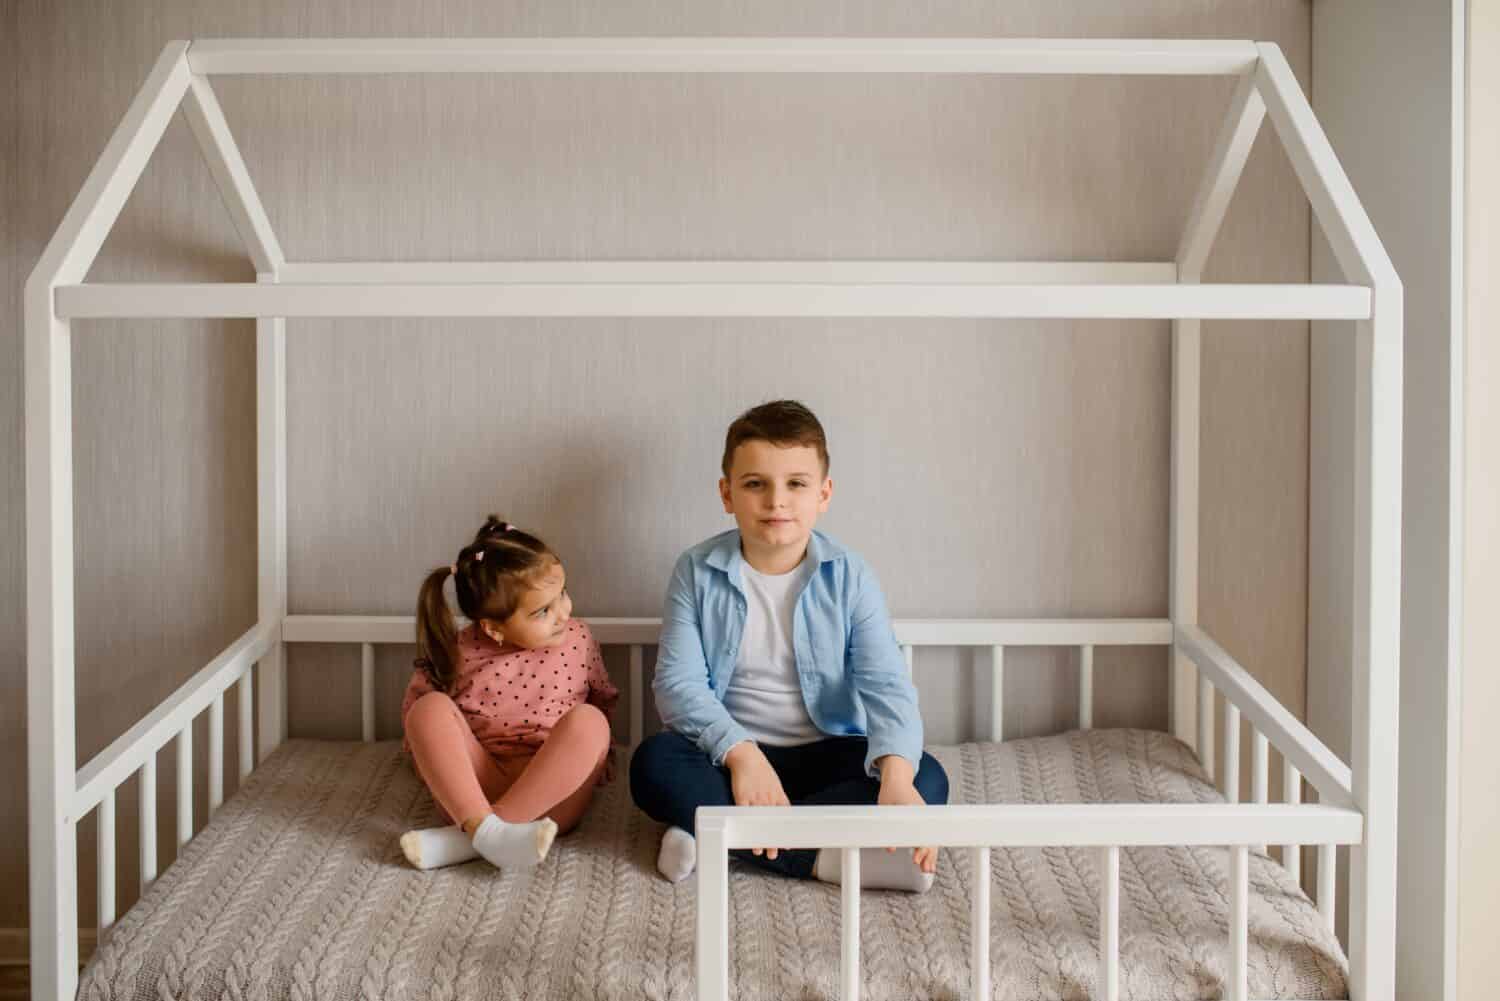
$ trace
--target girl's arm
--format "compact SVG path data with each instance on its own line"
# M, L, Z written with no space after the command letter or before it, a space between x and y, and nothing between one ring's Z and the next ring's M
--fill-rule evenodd
M589 691L587 702L597 707L608 717L617 703L620 692L609 677L605 667L601 648L586 624L584 624L584 634L586 639L588 676L587 680Z

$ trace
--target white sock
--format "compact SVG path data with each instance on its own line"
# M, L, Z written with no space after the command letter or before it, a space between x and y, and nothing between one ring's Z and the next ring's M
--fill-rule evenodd
M489 862L499 868L528 867L536 865L545 858L557 833L557 824L548 817L529 823L510 823L503 821L496 815L490 814L479 824L472 837L473 848Z
M401 835L400 844L404 855L415 868L425 870L460 864L480 857L469 836L457 824L445 827L413 830Z
M935 875L923 872L911 859L911 849L900 849L892 853L883 848L861 848L860 853L860 884L862 889L889 889L920 893L926 892L932 885ZM814 870L815 879L841 886L842 850L825 848L818 852Z
M657 863L658 871L669 881L676 884L694 872L696 862L696 842L694 836L682 829L672 825L664 833L661 841Z

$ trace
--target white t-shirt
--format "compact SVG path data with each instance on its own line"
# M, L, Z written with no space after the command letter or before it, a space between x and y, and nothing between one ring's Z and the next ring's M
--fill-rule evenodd
M809 743L824 738L807 712L796 668L793 633L795 604L816 565L805 558L801 564L783 575L765 575L744 564L743 581L748 606L745 627L734 671L723 700L730 715L750 732L755 741L774 746L789 746Z

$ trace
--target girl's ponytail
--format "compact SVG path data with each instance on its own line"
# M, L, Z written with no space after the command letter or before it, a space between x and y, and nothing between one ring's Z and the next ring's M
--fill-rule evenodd
M435 687L446 693L455 679L458 659L456 625L443 593L443 584L452 571L452 567L441 567L430 572L420 587L416 618L417 664L425 670Z

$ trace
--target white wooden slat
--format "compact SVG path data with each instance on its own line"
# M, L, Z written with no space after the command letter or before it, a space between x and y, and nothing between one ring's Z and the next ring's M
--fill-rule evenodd
M1216 694L1211 681L1200 672L1197 680L1198 702L1196 722L1198 755L1210 782L1215 780L1215 730Z
M415 616L347 616L339 615L317 616L288 615L282 620L281 637L284 642L411 644L415 641ZM602 618L589 617L588 622L597 641L603 645L654 644L659 637L661 624L658 618ZM459 626L466 625L467 621L458 617Z
M116 838L115 791L111 790L99 803L97 817L97 883L96 894L98 931L103 932L114 923L116 915Z
M1269 789L1268 767L1269 751L1267 737L1252 726L1251 785L1251 798L1254 803L1263 804L1268 801ZM1265 852L1265 845L1257 845L1255 850Z
M969 847L973 875L970 886L971 898L971 998L975 1001L991 1001L990 940L990 903L991 869L990 850L987 846Z
M914 676L914 647L910 644L901 644L901 650L908 679Z
M1100 997L1105 1001L1118 1001L1120 994L1119 952L1120 948L1120 850L1118 846L1105 846L1099 850L1100 870L1099 893L1100 919Z
M1319 913L1330 933L1335 930L1336 907L1336 845L1325 843L1318 846L1317 859L1317 883L1316 902Z
M696 952L697 993L699 1001L723 1001L729 996L728 975L729 966L728 883L728 820L721 816L705 816L700 811L695 824L698 877Z
M839 317L1273 320L1277 319L1326 320L1368 319L1371 312L1370 289L1358 285L1270 284L1072 285L697 283L324 284L194 283L92 283L58 285L55 295L57 315L63 319L123 318L390 317Z
M1226 992L1228 1001L1248 1001L1249 937L1249 848L1243 844L1229 847L1230 861L1230 913L1229 944L1230 952L1229 975Z
M1086 644L1080 647L1080 669L1078 703L1079 729L1093 729L1094 685L1094 668L1093 657L1094 649L1092 645Z
M273 272L285 259L260 199L256 192L218 101L206 77L194 75L191 80L182 105L182 109L236 228L258 272Z
M1195 195L1176 257L1179 282L1198 282L1265 115L1265 105L1257 89L1254 74L1246 74L1239 80L1203 179Z
M192 723L190 719L176 737L177 847L179 851L191 840L193 833L193 736Z
M1238 706L1231 701L1226 701L1224 719L1223 749L1224 769L1221 791L1228 803L1239 803L1241 786L1240 751L1240 712Z
M1234 75L1250 71L1256 63L1253 43L1237 40L1032 39L1024 38L915 38L569 37L565 38L213 39L195 41L188 58L195 74L413 73L497 72L512 73L894 73Z
M842 848L841 887L842 920L841 925L841 998L845 1001L858 1001L860 990L860 906L861 861L859 848Z
M153 752L139 767L139 811L138 815L139 833L138 843L139 857L139 891L144 894L156 877L158 862L157 829L156 760Z
M286 737L286 651L280 632L287 610L287 522L286 339L284 318L258 318L256 326L257 602L258 620L275 631L275 638L259 661L257 761L263 761ZM275 284L275 272L259 272L257 282Z
M1201 403L1201 323L1195 319L1173 320L1172 349L1172 369L1169 539L1170 551L1169 608L1173 624L1197 622L1199 590L1199 502ZM1174 638L1171 659L1169 721L1172 734L1183 743L1193 742L1201 761L1209 763L1204 753L1211 751L1211 739L1205 744L1194 694L1199 675L1190 658L1182 652Z
M223 802L223 752L224 738L223 697L222 693L210 703L209 716L209 733L208 737L209 765L208 814L210 819Z
M644 716L645 694L643 658L643 649L641 644L631 644L629 658L630 712L629 745L632 751L642 742L644 734Z
M1300 804L1302 798L1301 791L1301 775L1290 761L1283 759L1283 772L1284 802L1290 805ZM1291 844L1282 844L1282 863L1294 883L1301 884L1301 845Z
M991 650L991 678L989 740L998 743L1004 740L1004 669L1005 649L1004 645L992 645Z
M255 763L254 750L253 711L253 670L246 670L241 676L238 682L237 706L239 723L238 740L238 773L241 784L250 775Z
M361 697L362 719L362 740L367 743L375 741L375 720L374 691L375 681L374 658L374 646L365 642L361 647Z

